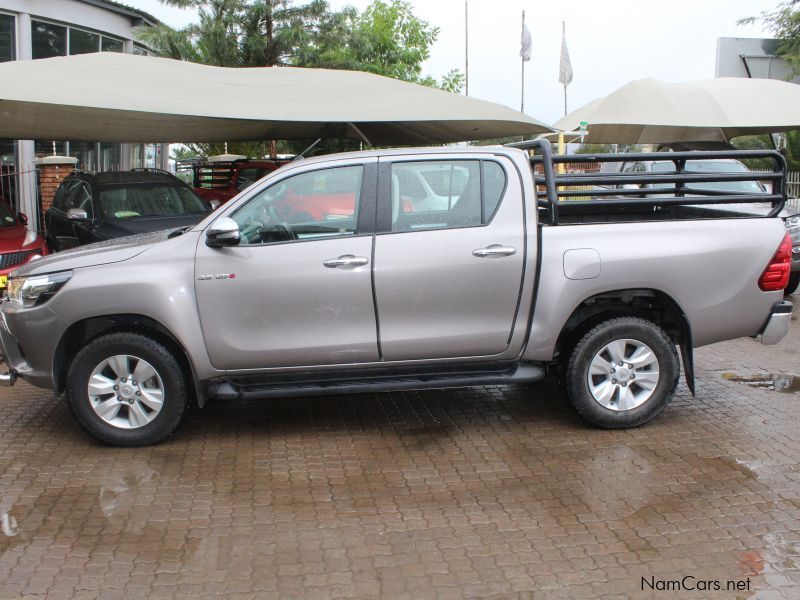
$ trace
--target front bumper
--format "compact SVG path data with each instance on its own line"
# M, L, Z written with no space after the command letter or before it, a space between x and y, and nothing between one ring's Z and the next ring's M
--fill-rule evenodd
M775 345L785 337L789 330L793 306L791 302L783 301L773 305L772 312L760 334L760 340L763 345Z
M53 389L54 385L52 369L55 346L64 328L62 323L46 305L23 309L16 308L5 298L0 304L0 359L8 368L8 377L0 377L0 385L13 383L17 376L38 387ZM0 372L6 371L0 367Z

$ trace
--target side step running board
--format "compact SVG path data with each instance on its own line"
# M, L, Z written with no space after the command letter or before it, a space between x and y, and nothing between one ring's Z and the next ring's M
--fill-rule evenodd
M249 400L306 396L329 395L468 387L484 385L531 383L538 382L545 378L546 372L543 365L530 363L516 365L505 371L459 371L447 373L411 374L375 377L366 375L337 379L332 378L310 381L283 381L274 379L230 378L209 382L206 387L207 398L219 400ZM306 377L314 375L307 372Z

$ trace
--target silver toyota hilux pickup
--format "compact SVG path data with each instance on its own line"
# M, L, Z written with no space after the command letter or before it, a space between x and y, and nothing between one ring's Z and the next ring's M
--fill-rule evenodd
M580 415L596 427L617 428L643 425L661 412L674 394L683 362L685 382L694 391L692 348L744 336L759 337L763 344L776 344L788 331L792 305L782 299L791 264L791 244L778 214L785 200L785 166L779 153L756 151L744 154L773 160L775 171L756 175L773 182L773 192L749 195L703 194L692 182L741 180L756 174L683 172L687 153L669 153L676 169L658 174L563 173L559 164L577 159L552 155L547 141L521 148L491 147L400 149L334 155L296 161L272 173L193 227L115 240L57 254L29 264L12 274L0 311L1 355L9 370L0 379L10 385L18 378L62 394L77 422L91 435L108 444L132 446L154 443L174 433L191 404L228 400L537 382L550 372L560 376L565 395ZM757 217L718 210L720 204L765 203L771 216ZM629 183L660 182L656 199ZM619 161L619 155L598 155L581 160ZM709 157L742 157L730 152L702 154Z

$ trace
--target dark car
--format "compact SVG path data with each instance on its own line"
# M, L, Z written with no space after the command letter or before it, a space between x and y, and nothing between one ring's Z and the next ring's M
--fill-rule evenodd
M52 207L44 214L48 245L55 252L82 245L125 236L194 225L210 213L210 206L184 183L168 172L153 170L133 170L135 171L94 173L76 172L64 179L58 189Z

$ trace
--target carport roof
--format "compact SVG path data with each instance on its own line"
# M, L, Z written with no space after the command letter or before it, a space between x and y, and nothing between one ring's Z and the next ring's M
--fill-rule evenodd
M28 139L60 139L111 142L187 142L348 137L379 145L422 145L549 132L553 130L540 121L505 106L368 73L352 71L282 67L260 68L223 68L160 58L116 53L91 54L0 64L0 137Z

